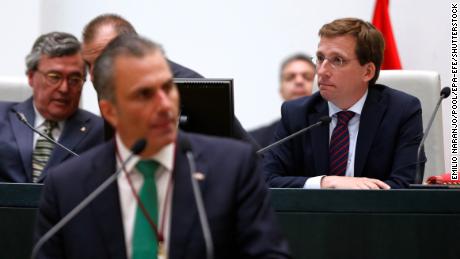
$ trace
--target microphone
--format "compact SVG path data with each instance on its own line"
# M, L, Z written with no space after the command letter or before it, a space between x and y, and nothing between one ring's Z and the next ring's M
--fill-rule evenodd
M288 140L301 134L308 131L313 128L323 124L326 125L330 123L332 119L328 116L324 116L320 118L319 121L300 130L288 136L269 145L261 149L256 152L258 154L260 154L274 147L283 143Z
M422 161L420 161L420 157L423 146L426 139L430 130L437 112L443 99L447 98L450 94L451 93L451 89L449 87L445 87L441 90L440 94L440 98L439 98L435 108L431 116L428 124L417 151L416 169L416 173L415 184L422 184L424 173L420 168L420 165Z
M77 157L79 157L79 155L74 152L61 144L53 139L34 128L28 121L24 114L13 109L12 110L17 116L17 118L29 128L33 131L41 136L50 142L60 147L73 155Z
M115 173L108 178L75 207L66 215L54 226L40 238L32 250L31 259L35 259L38 254L38 252L44 244L46 242L54 235L72 219L77 215L89 204L98 196L111 184L114 182L122 171L125 165L136 155L142 152L145 148L147 144L146 139L138 139L135 143L131 148L131 153L122 163L120 167Z
M187 158L189 164L190 170L190 176L192 185L193 193L195 200L203 234L204 239L206 248L206 259L214 259L214 253L213 242L208 221L206 213L203 202L202 195L197 181L193 176L196 171L194 156L192 150L191 145L187 137L183 136L180 140L180 145L182 152L184 152Z

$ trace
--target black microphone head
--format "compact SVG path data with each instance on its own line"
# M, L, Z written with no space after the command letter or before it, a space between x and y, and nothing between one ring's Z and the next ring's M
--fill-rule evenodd
M179 144L182 151L183 152L185 153L193 151L192 150L191 145L188 138L187 137L182 135L179 140Z
M147 144L147 143L146 139L142 138L143 139L138 139L133 145L131 148L131 152L136 155L142 152L145 148Z
M440 95L442 98L446 98L450 95L451 91L452 90L448 87L445 87L441 90Z
M323 124L329 124L331 122L332 118L329 116L324 116L319 119Z

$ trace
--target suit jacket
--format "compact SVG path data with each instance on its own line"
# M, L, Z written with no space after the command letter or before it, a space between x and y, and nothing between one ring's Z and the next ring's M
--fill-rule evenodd
M190 69L172 61L168 59L167 61L171 69L174 78L202 78L204 77L200 74Z
M274 136L276 128L277 128L279 123L280 123L280 119L268 125L258 128L248 132L261 147L265 147L273 143Z
M415 178L417 150L423 134L422 116L420 101L415 97L382 85L375 85L369 88L368 95L364 105L360 119L359 131L356 146L354 176L380 179L388 184L393 188L403 188L414 182ZM329 174L329 126L320 126L273 149L265 154L264 169L270 187L288 187L301 188L309 177ZM323 116L328 116L328 105L318 92L310 97L305 97L284 103L282 107L282 120L275 134L275 140L280 139L318 121Z
M35 120L35 115L32 98L20 103L4 102L0 102L0 182L17 182L19 183L32 182L33 131L19 120L13 110L23 113L32 126ZM60 143L78 154L82 153L92 147L103 142L103 122L101 118L84 110L78 109L71 117L67 119L59 140ZM56 145L47 164L39 179L39 183L43 181L47 174L48 168L59 164L68 159L74 156Z
M262 176L256 168L256 157L250 146L244 143L227 139L184 133L180 133L179 137L187 137L190 141L196 164L197 171L201 172L206 176L200 185L214 243L215 258L288 258L286 241L281 237L275 222L274 213L270 206L268 191ZM118 186L115 181L105 191L43 246L39 258L126 258L126 252ZM36 240L48 230L115 171L116 167L114 141L110 141L89 151L79 158L71 160L51 170L45 184L38 214L38 222L36 230ZM174 189L172 199L169 258L206 258L204 241L198 217L190 179L190 169L185 155L176 147L174 170Z

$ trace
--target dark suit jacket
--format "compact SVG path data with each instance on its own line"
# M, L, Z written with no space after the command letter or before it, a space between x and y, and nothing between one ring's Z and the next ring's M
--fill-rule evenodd
M174 78L202 78L204 77L200 74L190 69L172 61L168 59L167 61L171 69Z
M287 244L278 231L268 195L268 191L262 176L256 167L256 156L249 145L233 140L184 133L180 133L179 137L187 136L190 141L195 158L197 170L205 175L205 179L200 185L214 243L215 258L287 258ZM109 187L55 236L44 245L40 258L126 258L123 225L117 183L112 183ZM71 160L51 170L45 184L39 209L36 239L48 230L115 171L115 160L114 141L110 141L89 151L79 158ZM177 146L174 170L174 187L172 203L169 258L205 258L205 247L192 191L189 167L186 157Z
M33 142L33 131L30 129L19 120L13 110L23 113L29 122L33 125L35 120L35 113L33 107L32 97L22 103L4 102L0 102L0 182L17 182L19 183L32 182L32 164ZM101 118L91 113L78 109L66 122L61 134L59 141L60 143L78 154L83 152L90 148L103 142L103 122ZM59 164L65 160L74 157L70 153L56 146L52 153L49 161L40 178L41 183L47 174L48 168Z
M382 180L394 188L403 188L414 182L416 167L416 153L423 134L422 115L420 101L415 97L382 85L376 85L369 88L368 95L361 113L358 137L356 147L354 177L368 177ZM329 160L329 126L320 126L277 147L266 153L264 161L264 169L268 183L272 187L287 187L302 188L308 177L328 174ZM275 139L280 139L318 121L321 116L328 116L328 103L317 93L310 97L306 97L284 103L282 107L282 121L275 134Z
M265 147L273 143L274 141L274 137L275 131L278 126L279 123L280 125L280 120L278 120L268 125L258 128L251 131L249 131L249 133L258 144L261 147Z

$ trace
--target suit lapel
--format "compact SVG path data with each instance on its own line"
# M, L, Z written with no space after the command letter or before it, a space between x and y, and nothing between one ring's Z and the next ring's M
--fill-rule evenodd
M93 214L94 220L98 222L99 229L111 258L126 258L126 249L125 245L123 223L121 215L121 210L117 183L115 181L90 204L89 206ZM93 173L89 174L84 187L87 195L93 191L104 181L114 173L116 169L115 152L114 140L105 144L104 148L97 158L91 161L93 170Z
M190 169L185 155L180 150L179 144L177 144L174 171L174 187L172 209L171 214L170 240L169 247L180 247L185 249L169 249L170 258L183 258L186 254L186 248L191 242L190 238L192 227L198 224L197 212L190 179ZM199 154L194 150L197 168L200 168L201 163L199 163ZM179 133L178 138L184 137L182 133Z
M12 110L9 113L9 119L11 123L12 127L13 133L15 137L19 151L22 161L23 166L26 173L26 177L28 182L32 182L32 164L33 142L33 131L30 129L22 122L18 119L16 114ZM24 102L20 103L13 107L16 111L23 113L26 117L29 123L33 126L35 119L35 114L32 102L32 98L30 98Z
M356 147L355 164L354 176L359 177L363 175L363 171L367 157L378 129L380 125L381 120L384 114L387 107L387 103L381 100L381 94L373 87L369 87L368 95L364 105L360 119L359 131L357 141Z
M85 117L83 113L78 110L71 118L70 118L65 122L64 128L60 137L58 141L64 146L75 152L77 146L84 138L89 132L90 128L87 122L88 118ZM46 176L46 169L59 164L67 158L73 155L59 147L56 146L54 149L45 169L39 180L42 181Z
M315 175L328 174L329 166L329 125L324 125L311 129L311 134L310 132L313 153L315 169ZM328 109L327 102L322 99L315 105L316 113L311 113L308 117L308 121L309 125L316 123L324 116L328 116Z

